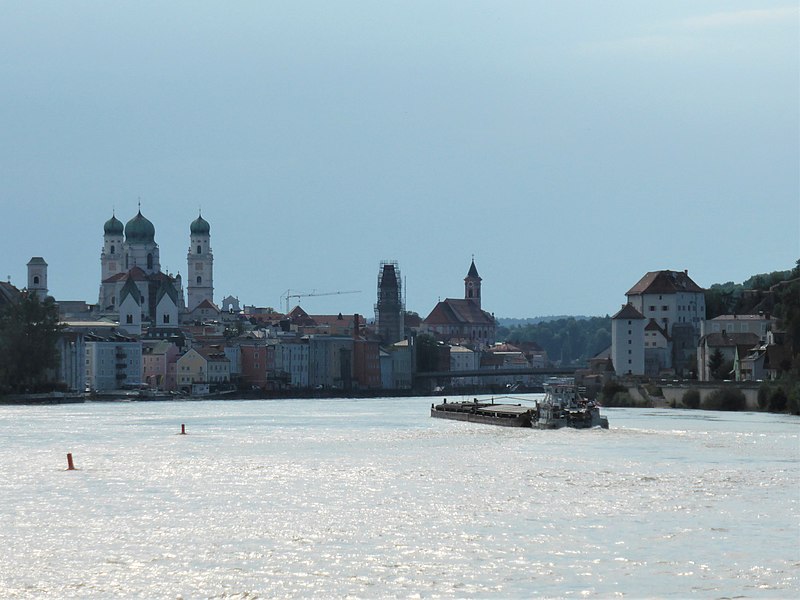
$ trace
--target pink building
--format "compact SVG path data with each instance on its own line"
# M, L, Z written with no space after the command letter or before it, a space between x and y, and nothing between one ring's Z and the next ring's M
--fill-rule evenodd
M142 348L142 382L152 389L162 391L173 391L177 390L176 371L176 366L179 349L173 343L164 341L149 342L145 341Z

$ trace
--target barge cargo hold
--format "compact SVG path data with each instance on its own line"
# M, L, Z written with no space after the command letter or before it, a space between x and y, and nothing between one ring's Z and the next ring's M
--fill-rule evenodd
M519 405L507 404L498 404L474 401L449 403L445 399L443 403L437 405L431 404L431 417L510 427L532 427L535 409Z

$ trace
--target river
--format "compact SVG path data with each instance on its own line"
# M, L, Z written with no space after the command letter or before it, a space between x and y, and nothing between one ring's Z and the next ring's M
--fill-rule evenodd
M429 418L430 398L98 403L36 407L0 406L0 597L7 598L409 598L642 598L784 598L800 596L800 418L782 415L675 410L604 409L611 429L540 431L496 427ZM66 453L72 453L77 470L67 471Z

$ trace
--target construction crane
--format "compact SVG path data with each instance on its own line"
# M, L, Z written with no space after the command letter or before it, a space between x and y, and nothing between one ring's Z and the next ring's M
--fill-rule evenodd
M308 293L303 293L299 292L293 293L289 288L281 297L281 301L285 300L286 309L285 314L288 314L290 307L290 302L292 298L298 299L305 297L311 297L337 295L361 293L360 290L326 292L317 292L314 290Z

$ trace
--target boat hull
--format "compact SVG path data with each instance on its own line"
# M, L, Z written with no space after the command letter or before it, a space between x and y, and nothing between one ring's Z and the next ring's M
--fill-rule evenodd
M435 407L431 409L431 417L491 425L509 427L531 427L531 420L530 415L523 415L515 417L499 417L481 414L443 410L439 410Z

